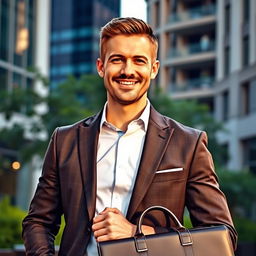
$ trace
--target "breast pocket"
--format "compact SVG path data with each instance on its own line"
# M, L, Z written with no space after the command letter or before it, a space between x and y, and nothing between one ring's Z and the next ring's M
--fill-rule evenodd
M154 177L153 182L153 183L158 182L165 182L173 180L181 180L185 179L186 176L185 171L182 167L178 167L178 168L165 169L161 170L157 170Z

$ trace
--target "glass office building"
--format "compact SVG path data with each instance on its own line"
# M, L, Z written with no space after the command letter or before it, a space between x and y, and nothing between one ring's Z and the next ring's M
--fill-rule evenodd
M35 53L34 49L35 45L35 1L31 0L26 1L22 0L1 0L0 3L0 71L0 90L11 90L13 86L20 86L24 87L29 86L32 84L31 75L27 71L27 67L34 66L34 59Z
M48 38L49 32L49 0L0 0L0 92L7 92L12 93L13 89L19 87L24 89L29 88L36 88L38 83L34 81L34 74L30 72L28 68L37 67L43 75L48 75L48 62L49 42ZM2 141L0 141L0 198L5 195L9 195L13 203L25 206L31 195L31 183L33 179L33 172L26 168L24 163L19 163L19 152ZM28 124L28 120L19 112L10 120L5 119L4 113L0 113L0 128L8 127L12 127L14 123L21 123ZM30 168L34 171L34 167Z
M118 17L120 14L120 0L78 0L74 1L70 0L53 0L52 3L51 38L51 54L50 61L51 65L50 76L51 84L54 89L60 82L64 80L71 74L78 78L82 74L96 72L95 65L95 61L98 56L98 43L100 27L114 17Z
M35 53L34 49L35 45L35 5L33 0L26 1L20 0L1 0L0 3L0 91L7 91L11 92L15 87L20 87L24 88L31 87L33 83L32 74L27 71L27 68L34 65L35 57ZM12 166L19 158L18 152L8 147L4 143L0 141L0 197L3 195L8 195L15 201L18 174ZM5 127L5 122L3 118L0 118L0 125Z

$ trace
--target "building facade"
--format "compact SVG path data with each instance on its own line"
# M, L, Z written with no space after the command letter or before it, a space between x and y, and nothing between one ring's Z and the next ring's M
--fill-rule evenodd
M50 57L51 69L50 74L51 86L54 88L71 74L78 78L82 74L96 72L95 66L95 62L98 56L98 41L100 28L111 19L120 15L120 0L109 0L105 1L99 0L78 0L74 1L70 0L53 0L52 3L51 36L51 59Z
M244 168L256 173L256 110L255 106L256 94L256 2L252 0L237 1L225 0L148 0L148 12L149 22L154 28L159 39L159 57L161 64L161 69L157 84L176 99L195 99L201 103L206 103L217 120L223 122L227 132L218 134L219 141L228 152L229 158L225 160L227 168L236 170Z
M217 74L215 86L215 116L217 120L224 122L225 126L227 132L219 134L219 141L226 147L230 157L227 161L227 167L234 170L239 169L246 169L256 174L256 80L256 1L252 0L234 1L230 1L218 0L218 10L217 14L218 26L217 30L218 46L216 50L217 54Z
M48 75L49 27L49 0L41 0L37 1L31 0L0 0L0 92L7 91L11 93L13 89L19 87L24 89L29 88L35 88L43 93L43 87L39 82L35 82L33 73L27 70L37 67L40 72L46 76ZM31 186L34 176L30 174L30 170L23 165L23 163L19 163L19 152L7 147L4 143L0 142L0 152L1 164L0 173L0 198L4 195L9 195L14 203L26 208L28 200L30 200L32 187ZM0 113L0 127L11 126L15 123L25 123L28 121L23 118L22 113L18 113L12 120L5 120L3 113ZM31 169L36 170L35 165ZM16 167L11 164L15 163ZM18 165L21 164L21 169Z

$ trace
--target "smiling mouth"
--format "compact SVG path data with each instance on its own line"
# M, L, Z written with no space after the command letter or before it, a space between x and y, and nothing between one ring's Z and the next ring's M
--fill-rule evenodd
M116 81L120 84L125 85L134 85L138 82L132 81Z
M123 80L115 79L115 83L116 82L121 85L128 86L132 86L138 83L140 81L138 80Z

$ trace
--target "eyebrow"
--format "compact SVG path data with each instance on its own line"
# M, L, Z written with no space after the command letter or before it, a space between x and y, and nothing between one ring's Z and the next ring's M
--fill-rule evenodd
M134 59L135 58L139 58L143 59L148 62L148 58L142 55L136 55L131 57ZM126 57L120 54L112 54L114 55L110 55L109 58L110 59L117 57L121 58L125 58Z
M148 62L148 58L142 55L136 55L132 57L135 58L139 58L143 59Z
M124 58L124 56L120 54L113 54L109 56L109 59L116 58L114 57Z

